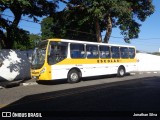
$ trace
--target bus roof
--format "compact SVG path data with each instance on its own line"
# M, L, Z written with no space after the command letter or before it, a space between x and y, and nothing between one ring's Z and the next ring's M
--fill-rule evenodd
M55 41L59 42L57 41L61 42L65 42L76 43L87 44L100 45L114 46L127 47L134 47L135 49L135 46L125 45L112 44L104 43L93 42L85 41L74 40L64 39L52 38L54 39L47 39L47 40L51 41Z

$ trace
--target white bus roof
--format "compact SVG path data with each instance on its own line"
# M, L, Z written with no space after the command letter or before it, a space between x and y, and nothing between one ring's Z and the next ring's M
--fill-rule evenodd
M100 45L114 46L125 47L134 47L135 49L135 46L125 45L114 44L102 43L94 42L84 41L74 40L64 39L60 39L54 38L52 39L47 39L50 41L58 41L65 42L76 43L87 44Z

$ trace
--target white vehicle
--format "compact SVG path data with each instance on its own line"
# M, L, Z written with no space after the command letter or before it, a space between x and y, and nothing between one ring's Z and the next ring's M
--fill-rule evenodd
M31 69L31 75L32 77L37 79L38 80L47 80L64 79L68 79L68 82L72 83L79 82L81 77L97 76L102 75L116 74L121 77L125 75L125 73L133 71L137 70L136 69L136 63L137 61L135 57L136 55L136 50L134 46L126 46L110 44L101 43L89 42L73 40L59 39L49 39L41 42L37 47L34 52L32 60Z

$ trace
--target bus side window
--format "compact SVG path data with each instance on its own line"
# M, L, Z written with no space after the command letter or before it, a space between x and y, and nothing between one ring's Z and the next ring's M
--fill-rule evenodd
M74 44L70 44L70 52L71 58L85 58L85 54L84 45L82 44L76 44L72 43Z
M112 54L112 58L120 58L119 47L112 46L111 49Z
M88 58L99 58L98 46L94 45L86 45L87 57Z
M134 58L135 56L135 49L133 48L129 48L129 58Z
M100 58L110 58L111 57L110 54L110 50L109 46L100 46L99 48L100 54Z
M129 51L127 47L122 47L120 48L121 58L129 58Z

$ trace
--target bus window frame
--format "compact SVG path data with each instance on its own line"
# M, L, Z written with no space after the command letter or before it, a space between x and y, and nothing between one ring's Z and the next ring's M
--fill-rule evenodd
M86 53L85 44L77 43L70 43L70 58L75 59L85 59L86 57ZM71 45L82 45L83 47L83 51L79 51L82 52L84 52L83 56L85 57L72 57L71 52L72 52L71 47Z
M99 57L102 59L110 59L111 57L111 51L110 48L111 50L110 46L103 45L99 45ZM101 57L101 52L100 54L101 50L100 51L101 47L107 47L109 49L107 50L109 51L105 51L105 56L106 54L106 52L109 52L109 57L106 56L107 57Z
M120 53L120 47L118 46L111 46L110 50L111 48L111 58L116 59L120 59L121 58ZM117 53L118 51L118 57L113 57L114 51L113 53L112 48L118 48L117 52L114 53Z
M120 47L120 58L125 59L129 59L129 48L127 47ZM122 50L121 49L123 48L127 48L127 56L126 57L122 57ZM126 53L126 52L125 51L125 53Z
M98 59L99 57L99 45L90 44L86 44L86 58L89 59ZM96 50L97 54L97 57L93 57L95 56L91 54L93 54L94 51L93 50L93 46L97 47L97 52ZM92 51L88 50L87 51L88 46L91 46L92 50ZM90 52L90 56L91 55L93 56L89 57L88 58L88 52Z
M134 59L136 55L136 51L135 48L131 47L130 46L128 50L129 52L129 57L130 59ZM132 58L130 55L130 49L133 49L134 52L134 56Z

